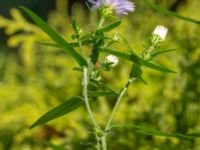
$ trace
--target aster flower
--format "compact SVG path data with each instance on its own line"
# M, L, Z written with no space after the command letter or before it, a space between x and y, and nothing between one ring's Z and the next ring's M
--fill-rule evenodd
M106 13L108 13L109 11L109 13L113 12L119 17L124 16L122 15L127 15L129 11L130 12L134 11L135 7L134 3L127 0L87 0L93 5L92 8L94 10L101 8L107 8Z

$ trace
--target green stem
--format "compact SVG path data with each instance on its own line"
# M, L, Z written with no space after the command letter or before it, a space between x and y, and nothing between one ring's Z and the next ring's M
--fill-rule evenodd
M80 50L80 54L82 54L83 50L82 49L82 43L80 39L81 38L78 38L78 42Z
M105 18L101 18L99 23L97 29L100 29L103 25L105 21Z
M88 85L88 71L87 67L84 66L83 69L83 95L85 102L86 108L88 112L90 118L95 128L96 127L98 126L94 118L94 116L91 110L90 103L89 105L88 92L88 87L87 89Z
M88 62L88 67L84 66L83 69L83 96L85 101L85 105L90 118L93 124L97 141L97 149L100 150L101 150L101 147L103 147L101 141L101 135L100 137L102 130L101 132L101 128L98 125L95 119L90 106L88 96L88 79L90 78L90 74L91 74L93 68L93 64L91 62L91 57ZM97 29L101 28L105 20L102 18L99 23ZM80 39L78 39L79 46L82 53L82 45ZM103 148L103 150L107 150L105 149Z
M156 48L152 45L150 46L142 52L141 57L141 58L145 60L146 58L147 55L147 59L149 54L150 56L151 52Z
M115 115L120 103L122 98L127 90L130 84L135 80L137 79L135 78L130 78L129 80L123 89L120 93L117 99L117 101L114 107L110 117L109 118L108 122L107 122L105 130L106 131L110 129L111 121L112 123L113 118Z
M106 135L104 135L101 137L102 147L103 150L107 150Z
M90 70L91 68L91 64L89 60L89 64L88 67L90 68L85 67L84 65L83 70L83 96L84 98L87 111L92 122L94 127L93 129L94 129L97 141L97 150L101 150L101 145L100 141L99 132L100 132L102 131L101 130L96 121L93 114L89 103L88 94L88 80L89 76L88 73L88 69ZM98 131L99 129L100 131Z
M97 150L101 150L101 144L99 139L97 142Z

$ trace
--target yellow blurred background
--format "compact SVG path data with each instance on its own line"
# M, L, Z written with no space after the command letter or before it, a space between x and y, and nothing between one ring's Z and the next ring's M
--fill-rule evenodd
M49 150L49 148L40 141L44 140L49 141L55 144L63 146L68 150L93 150L95 142L91 133L91 125L84 106L58 119L52 121L42 126L29 130L28 127L43 114L52 108L58 105L70 97L81 93L80 73L72 70L76 65L72 58L64 53L61 49L42 45L37 42L44 41L52 41L15 5L6 7L6 2L2 6L0 17L0 150ZM165 74L144 68L143 78L148 82L148 85L139 82L131 86L121 104L118 112L114 120L115 123L123 123L143 125L168 132L179 132L185 134L187 133L200 132L200 40L200 25L195 24L159 13L153 10L143 1L135 0L136 11L123 18L122 25L115 30L110 34L118 32L126 37L135 51L140 54L143 49L143 45L156 26L160 24L164 25L169 28L169 33L164 46L168 48L174 48L177 50L156 59L156 62L178 72L175 74ZM41 2L37 1L37 5L31 1L20 3L34 9L39 16L41 16L68 41L72 41L71 35L74 33L71 26L71 19L73 15L82 27L84 32L90 31L91 23L95 21L83 2L77 1L72 4L66 0L47 1ZM182 139L161 137L139 134L130 128L120 128L112 131L108 136L109 149L118 150L200 150L200 140L197 138L187 141ZM200 0L166 0L164 1L154 1L158 4L174 11L181 15L200 20ZM117 90L121 89L128 79L131 65L130 63L120 59L119 65L110 72L105 74L105 79ZM101 97L97 99L93 99L92 108L99 123L103 126L108 118L112 107L115 101L114 97ZM116 49L127 51L125 45L117 44ZM51 1L53 8L45 9ZM10 12L10 15L4 14L5 10ZM90 51L86 46L85 51ZM19 1L16 5L20 5Z

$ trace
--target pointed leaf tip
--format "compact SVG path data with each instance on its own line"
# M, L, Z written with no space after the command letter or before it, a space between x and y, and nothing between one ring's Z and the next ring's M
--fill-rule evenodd
M30 129L31 129L39 125L45 124L46 123L50 121L60 117L76 109L82 105L84 104L84 102L82 98L82 97L75 96L77 97L73 97L56 107L52 109L39 118L32 126L31 124Z
M69 54L74 58L77 63L81 66L87 65L87 62L83 56L76 52L72 46L58 33L53 29L37 15L29 9L25 7L21 6L19 6L24 12L30 16L33 20L40 28L42 30L54 41Z

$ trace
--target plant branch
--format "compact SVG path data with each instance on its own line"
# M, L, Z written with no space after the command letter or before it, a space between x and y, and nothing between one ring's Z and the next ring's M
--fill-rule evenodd
M101 138L101 139L103 150L107 150L106 135L106 133L110 128L111 123L116 113L120 103L122 99L122 98L127 90L130 84L138 78L130 78L123 89L122 90L119 94L119 95L116 102L112 112L106 125L104 132L104 134Z
M130 78L121 92L120 92L115 105L111 114L111 116L110 116L108 121L106 125L105 131L109 130L110 126L114 116L115 116L117 110L121 101L121 100L128 88L131 83L137 79L135 78Z
M94 116L91 110L90 103L89 105L88 92L88 87L87 89L88 85L88 71L87 67L84 66L83 69L83 95L85 102L86 108L88 112L90 118L94 126L97 127L98 126L94 118Z

